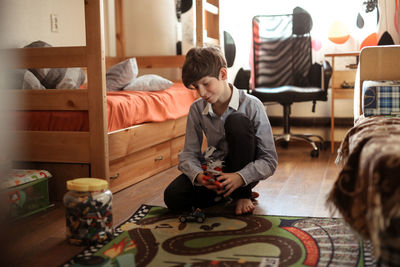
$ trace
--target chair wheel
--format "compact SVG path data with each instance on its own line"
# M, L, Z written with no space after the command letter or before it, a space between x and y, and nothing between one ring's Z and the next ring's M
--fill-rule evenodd
M318 157L319 155L319 150L318 149L316 150L312 150L310 154L311 156L311 157L315 158L313 157Z
M279 144L281 148L287 148L289 144L289 142L284 140L282 140L282 142L281 140Z

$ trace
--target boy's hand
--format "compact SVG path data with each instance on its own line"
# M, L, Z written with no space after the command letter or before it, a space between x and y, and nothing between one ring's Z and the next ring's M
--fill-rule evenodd
M239 174L235 173L221 173L221 174L217 179L222 185L225 190L224 191L224 197L225 197L229 196L232 192L243 185L244 185L244 182L242 178Z
M223 188L221 189L215 184L213 182L207 181L209 180L204 178L206 178L206 175L203 173L199 173L196 178L198 183L207 188L215 191L219 194L221 194L224 190Z

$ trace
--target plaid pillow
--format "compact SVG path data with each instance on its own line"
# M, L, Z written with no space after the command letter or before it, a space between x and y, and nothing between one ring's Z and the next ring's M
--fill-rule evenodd
M400 116L400 81L364 81L363 86L363 112L365 116L381 115L392 116Z

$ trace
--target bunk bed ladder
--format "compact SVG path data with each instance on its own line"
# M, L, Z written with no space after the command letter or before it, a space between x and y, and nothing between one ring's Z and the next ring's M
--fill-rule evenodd
M199 46L203 45L205 43L220 44L220 30L219 19L220 11L219 0L196 0L196 45Z

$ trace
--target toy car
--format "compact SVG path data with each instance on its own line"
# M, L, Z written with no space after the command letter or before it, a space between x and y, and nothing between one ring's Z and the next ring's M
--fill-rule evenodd
M206 218L204 212L197 208L197 209L192 212L188 214L185 214L181 215L178 217L179 221L183 223L188 222L195 222L202 223L204 222Z

